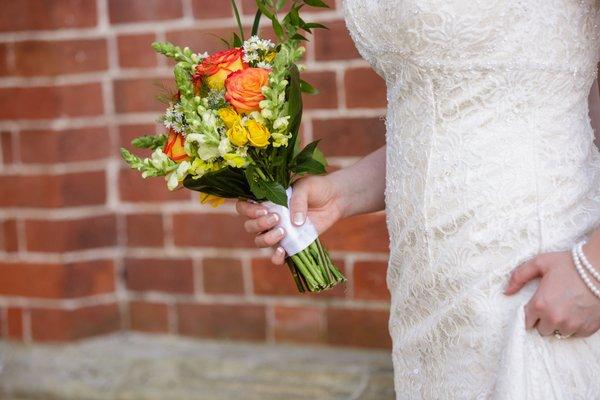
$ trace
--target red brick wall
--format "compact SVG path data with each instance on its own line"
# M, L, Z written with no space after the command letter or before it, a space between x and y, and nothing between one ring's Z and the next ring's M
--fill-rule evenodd
M388 242L382 213L342 221L324 236L326 243L349 278L348 285L320 295L299 296L285 267L272 267L261 250L254 248L252 238L242 231L242 220L235 215L232 203L215 210L198 204L196 194L185 191L169 193L160 179L150 183L124 167L118 157L118 147L128 144L133 136L156 131L155 120L163 105L154 99L161 83L170 82L170 66L148 47L153 40L171 40L199 51L220 49L221 43L209 34L225 35L234 29L231 9L227 0L0 0L0 273L0 332L7 338L29 341L69 340L125 329L213 338L389 347L387 328L388 295L384 284ZM333 10L316 12L306 18L328 24L331 30L319 32L308 47L306 79L320 87L323 94L307 99L303 129L306 139L320 138L333 167L344 166L384 144L384 85L359 57L344 29L339 1L330 0ZM241 2L247 24L252 18L251 0Z

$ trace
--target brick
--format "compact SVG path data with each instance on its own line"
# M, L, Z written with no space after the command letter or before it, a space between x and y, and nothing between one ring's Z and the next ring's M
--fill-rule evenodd
M163 303L157 303L141 301L131 301L129 304L130 328L133 330L151 333L169 333L168 306Z
M164 133L164 129L162 125L152 124L135 124L131 125L123 125L119 126L119 146L127 148L142 156L146 157L150 156L151 152L150 150L143 150L134 148L131 143L132 140L139 136L146 135L153 135L157 133Z
M193 14L195 18L200 19L225 18L233 16L232 8L230 3L222 0L192 0Z
M346 105L350 108L382 108L386 107L386 85L382 78L371 68L354 68L346 71L344 79L346 91Z
M21 132L18 136L20 152L21 152L21 162L29 164L53 164L69 162L86 161L102 159L111 155L110 139L107 128L103 127L91 127L87 128L60 130L30 130Z
M386 227L385 214L381 213L372 213L343 219L322 235L323 242L328 249L333 250L340 250L360 252L360 251L371 252L389 252L389 238Z
M194 292L194 276L192 263L191 259L145 259L129 258L124 261L125 267L125 282L128 289L135 291L153 291L171 293L188 293L190 294Z
M314 32L313 44L315 48L315 56L316 60L321 61L346 60L351 59L359 59L360 55L356 49L352 40L348 34L344 21L327 22L328 30L317 29Z
M14 1L8 0L2 2L2 13L0 13L0 31L45 30L69 28L82 28L95 26L97 22L97 9L95 0L63 0L59 1L37 0L24 0Z
M204 291L211 294L240 294L244 293L244 283L242 271L241 261L237 259L227 258L205 258L202 263L202 272Z
M114 292L114 266L112 261L108 260L92 261L62 264L40 263L27 263L23 262L15 263L0 262L0 295L9 296L18 296L32 298L50 298L54 299L65 298L74 298Z
M114 215L101 216L77 219L47 220L25 220L26 249L30 251L53 252L60 252L81 250L94 248L111 247L116 245L116 221Z
M211 213L209 214L176 214L173 218L174 229L173 230L175 243L177 246L192 247L198 246L209 247L219 247L228 248L249 247L254 248L255 244L252 236L243 230L243 225L244 219L236 215Z
M95 116L103 113L102 96L102 91L99 83L73 85L33 87L13 87L0 89L0 104L4 104L0 109L0 120L15 119L44 119L64 117L72 117Z
M22 76L52 76L71 73L80 73L106 70L108 68L106 39L79 39L77 40L45 41L38 40L22 41L14 43L15 75Z
M334 72L327 71L325 72L307 72L302 74L302 78L315 87L319 89L319 93L315 95L303 95L303 106L307 109L324 109L337 108L338 104L338 97L337 92L336 77Z
M189 200L191 195L187 189L180 189L173 191L169 191L166 185L166 181L161 177L156 177L144 179L139 172L131 169L121 169L119 176L119 191L121 200L125 202L153 202L172 201Z
M316 343L322 343L326 341L325 322L325 314L323 309L318 307L304 306L300 307L278 306L274 306L274 324L273 329L276 342Z
M177 305L179 334L205 338L254 341L264 341L266 337L266 314L265 307L261 305L241 304L206 304L189 303Z
M127 234L127 245L135 247L162 247L164 244L164 240L163 219L161 214L132 214L126 216Z
M266 258L258 258L252 260L252 276L254 293L258 295L281 296L295 296L314 297L315 300L321 300L329 298L343 298L347 289L346 284L337 284L334 288L318 293L299 293L289 269L287 265L277 266L271 263L270 259ZM339 268L342 273L345 273L344 263L338 260L333 260L335 265Z
M277 266L271 263L270 259L264 258L252 259L252 276L254 293L259 295L294 296L299 294L290 271L287 265Z
M167 32L167 41L171 42L183 47L186 46L191 48L194 52L201 53L205 51L212 53L222 50L226 48L225 44L218 38L225 38L229 41L236 28L233 24L230 28L196 29L186 29Z
M360 261L355 263L353 271L354 277L354 296L356 299L367 300L379 300L386 301L390 299L390 294L386 284L387 262L367 261Z
M21 308L13 307L9 307L6 312L7 320L7 335L9 339L23 340L23 329L23 318L24 310Z
M9 52L8 47L9 45L5 43L0 43L0 76L5 76L9 74L11 68L9 67L8 60L9 56L8 54Z
M0 132L0 146L2 153L1 152L2 160L2 164L9 164L13 163L14 159L12 140L12 136L11 132L3 131L5 132Z
M30 176L8 175L0 176L0 206L9 207L62 207L105 204L106 198L106 179L104 170L95 172L73 173L58 175L36 175Z
M47 342L59 342L75 340L97 335L110 333L120 329L120 317L118 307L116 303L105 304L83 307L71 310L69 309L35 308L31 309L31 331L33 340Z
M372 152L385 145L385 123L383 119L377 118L343 118L341 119L319 119L313 120L313 136L315 140L320 138L319 148L329 157L340 157L363 156Z
M108 0L110 22L114 24L135 22L167 20L181 18L183 15L183 8L180 0Z
M175 94L174 83L170 80L162 78L149 78L145 79L120 79L113 81L115 110L119 113L159 111L164 111L166 105L157 99L165 89L163 88L172 88L168 91Z
M18 245L17 224L15 219L9 219L4 221L0 224L1 230L2 228L1 234L2 242L1 242L3 250L7 252L16 252L18 249Z
M157 55L151 47L151 44L156 40L156 36L152 32L147 34L140 34L122 35L117 38L119 62L119 65L124 68L141 67L153 67L157 66Z
M329 308L326 312L327 326L327 343L334 345L376 348L383 348L387 349L391 348L391 340L388 331L388 322L389 314L387 310L360 309Z

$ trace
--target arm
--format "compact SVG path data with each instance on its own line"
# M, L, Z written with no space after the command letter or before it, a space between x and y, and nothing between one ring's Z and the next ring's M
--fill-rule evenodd
M359 214L381 211L385 209L385 201L384 197L385 187L386 151L385 146L382 147L366 156L354 164L346 168L341 169L330 174L330 177L339 194L342 212L342 218Z

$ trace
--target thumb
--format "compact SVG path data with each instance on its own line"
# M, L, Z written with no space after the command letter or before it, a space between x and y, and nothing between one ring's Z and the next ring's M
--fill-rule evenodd
M511 275L507 286L504 291L505 294L510 295L515 293L519 291L525 284L534 279L543 276L543 271L538 262L534 259L521 265L514 270Z
M299 181L293 187L292 195L290 201L290 210L292 223L297 226L303 225L306 219L308 204L308 186Z

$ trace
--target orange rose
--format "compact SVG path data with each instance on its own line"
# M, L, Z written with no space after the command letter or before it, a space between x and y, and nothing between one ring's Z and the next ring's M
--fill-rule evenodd
M212 89L220 90L223 89L225 80L231 73L246 68L247 66L243 61L243 50L240 48L236 48L218 52L208 57L196 67L196 73L194 76L194 81L198 83L201 78Z
M262 68L248 68L233 73L229 75L225 82L225 87L226 91L225 98L239 113L248 113L260 110L259 103L265 98L262 92L262 87L267 86L269 78L270 71Z
M184 136L180 134L170 129L167 140L164 147L163 152L174 161L179 162L188 159L188 156L185 151L184 146L185 141Z

